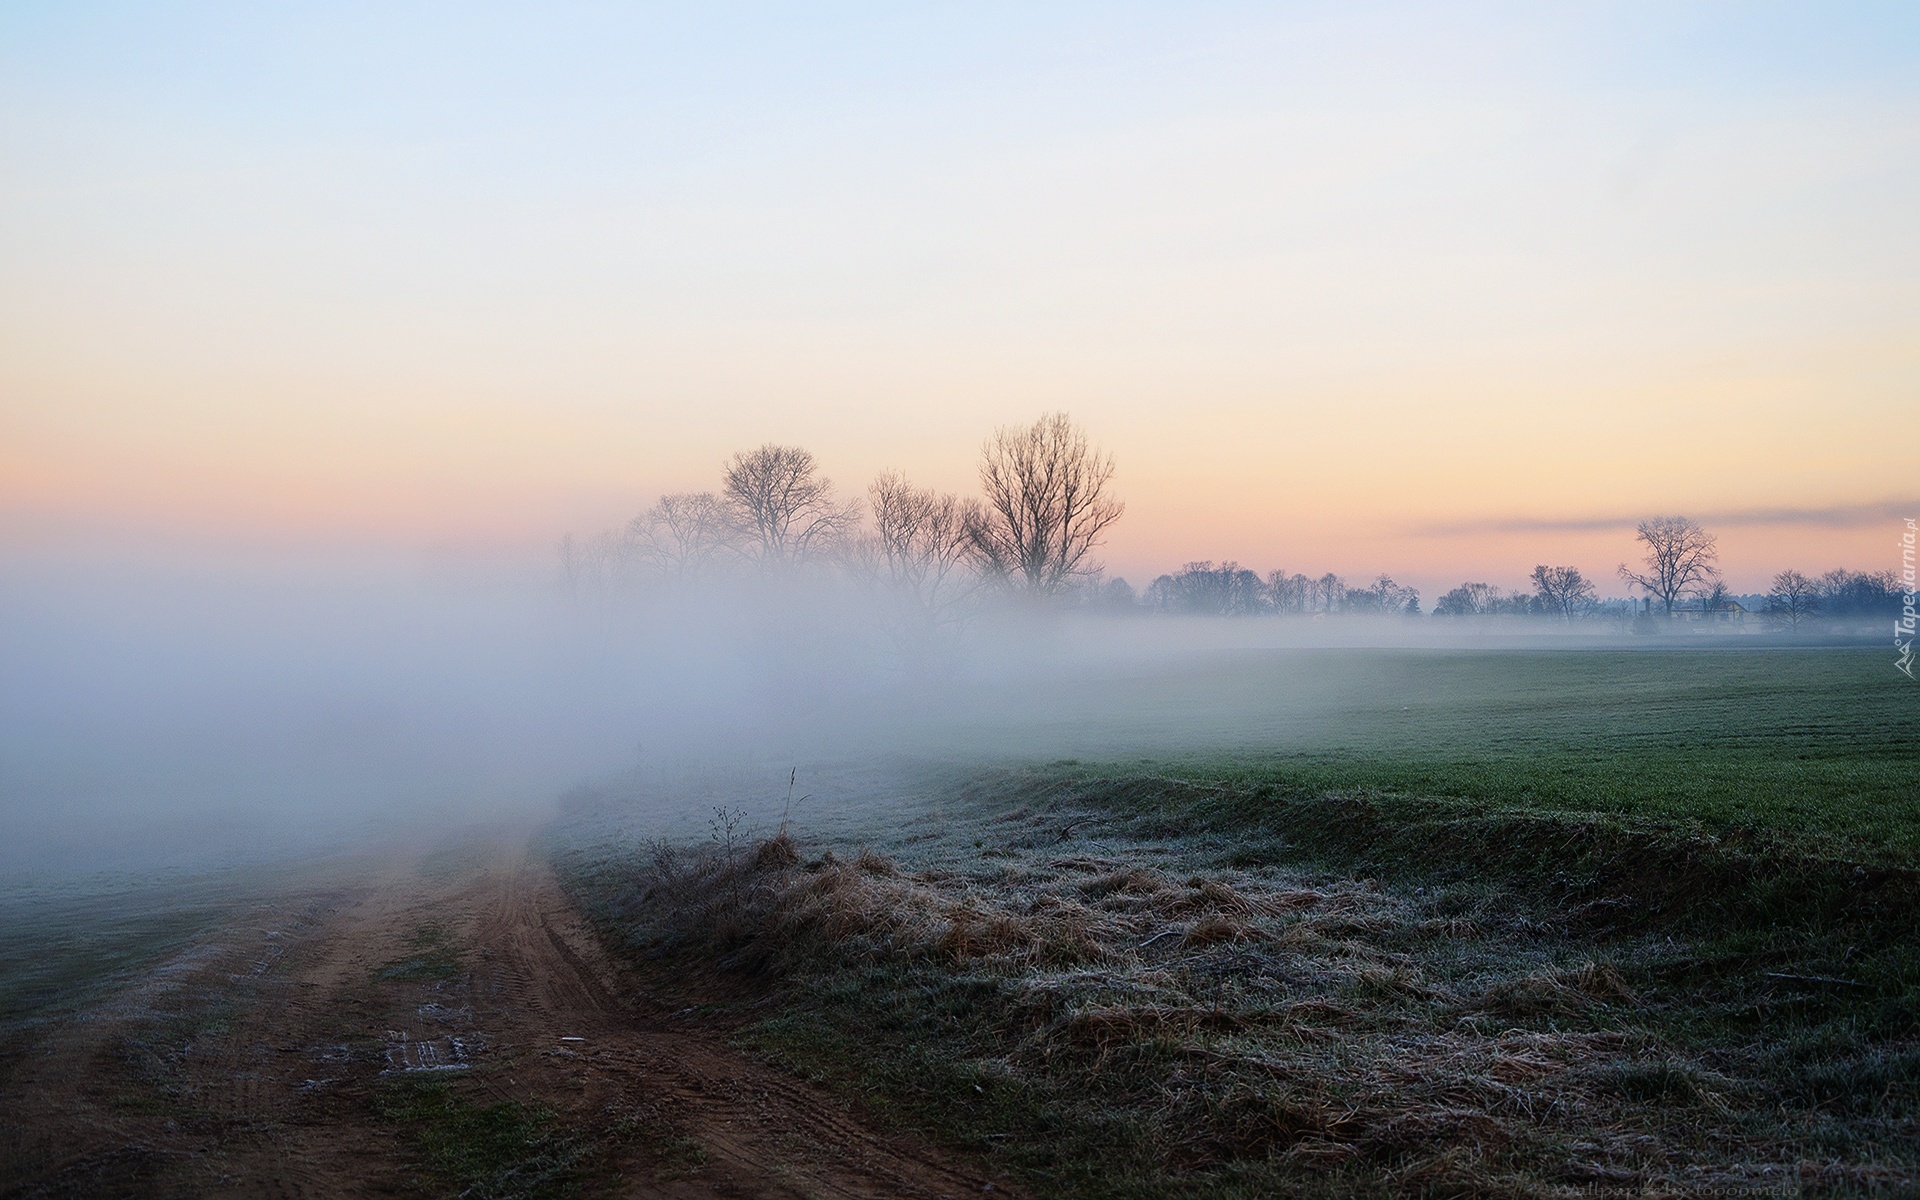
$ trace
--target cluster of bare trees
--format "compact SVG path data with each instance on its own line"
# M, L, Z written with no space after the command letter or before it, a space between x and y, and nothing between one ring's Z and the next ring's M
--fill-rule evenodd
M1277 569L1265 577L1232 561L1217 565L1210 561L1188 563L1180 572L1159 576L1148 587L1142 599L1147 608L1160 612L1212 615L1276 614L1281 615L1416 615L1420 611L1418 590L1396 584L1390 576L1382 575L1369 585L1350 587L1342 577L1331 572L1316 578Z
M1645 548L1645 571L1632 571L1623 564L1619 569L1622 579L1646 593L1649 608L1657 600L1668 617L1690 610L1709 616L1727 609L1731 598L1719 571L1716 538L1697 523L1684 517L1664 517L1641 522L1636 535ZM1814 579L1790 568L1774 576L1764 599L1763 615L1790 630L1816 618L1867 619L1899 612L1900 582L1892 571L1873 573L1836 569Z
M1275 571L1264 577L1236 563L1195 562L1153 581L1142 600L1155 611L1231 615L1262 613L1312 615L1335 614L1419 615L1418 590L1397 584L1390 575L1381 574L1371 584L1355 587L1331 572L1318 577ZM1686 517L1670 517L1641 521L1636 534L1646 550L1645 571L1619 567L1621 579L1659 599L1670 615L1693 597L1712 610L1727 596L1718 572L1714 536ZM1595 583L1574 566L1540 564L1532 571L1532 590L1509 593L1486 582L1465 582L1441 595L1434 603L1432 615L1443 617L1510 616L1549 617L1566 623L1606 611Z
M1264 578L1236 563L1196 562L1155 580L1143 597L1145 606L1156 611L1216 615L1361 615L1416 616L1421 614L1419 590L1399 583L1384 573L1367 585L1352 586L1336 573L1316 577L1276 570ZM1593 613L1600 606L1594 585L1574 566L1536 566L1533 592L1508 593L1485 582L1467 582L1441 596L1432 609L1435 616L1547 615L1567 622Z
M1447 592L1436 601L1433 612L1437 616L1521 616L1544 617L1566 622L1593 616L1602 609L1595 585L1575 566L1536 565L1532 575L1533 591L1505 592L1499 587L1482 582L1467 582Z
M1903 585L1897 573L1890 570L1880 573L1834 570L1813 579L1791 568L1773 577L1767 597L1766 615L1781 625L1794 630L1812 620L1863 620L1898 616L1902 608Z
M1616 573L1630 588L1641 588L1651 600L1660 599L1668 616L1681 608L1689 597L1697 597L1712 610L1727 597L1718 570L1715 537L1686 517L1659 517L1639 522L1636 535L1645 550L1645 570L1636 571L1621 563ZM1599 615L1622 602L1602 602L1595 583L1574 566L1539 564L1531 574L1532 590L1509 593L1485 582L1466 582L1442 595L1434 604L1433 615L1456 617L1485 616L1541 616L1567 622Z
M806 449L770 444L735 454L724 464L718 491L667 494L623 528L583 540L567 536L560 544L561 575L572 592L609 592L728 579L789 579L806 572L839 572L884 586L891 598L920 622L950 621L967 597L995 588L1037 598L1067 594L1100 570L1092 555L1125 506L1110 493L1115 464L1061 412L1027 425L1000 428L981 446L981 498L961 497L916 486L898 472L884 472L867 489L865 500L840 494Z

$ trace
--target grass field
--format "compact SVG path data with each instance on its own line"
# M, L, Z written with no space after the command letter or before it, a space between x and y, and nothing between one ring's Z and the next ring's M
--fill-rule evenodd
M191 875L167 883L95 880L63 889L42 888L0 897L0 1049L6 1048L42 1022L75 1009L136 978L160 960L188 946L231 915L261 885L258 879Z
M1870 1195L1914 1186L1920 1167L1920 799L1913 784L1919 693L1875 651L1710 649L1459 652L1312 651L1242 654L1036 689L991 717L953 723L952 744L1000 748L1002 762L930 757L891 776L814 770L815 808L791 838L633 847L644 818L607 843L623 803L618 786L582 801L562 867L607 936L663 981L710 978L748 1045L860 1096L868 1108L987 1158L1044 1196L1567 1195L1604 1188ZM669 779L627 795L636 815L672 803ZM763 835L779 806L759 806Z
M1061 747L1092 761L1170 765L1219 781L1254 782L1297 792L1363 787L1557 811L1613 812L1723 828L1743 826L1844 839L1855 853L1911 857L1920 853L1920 689L1893 670L1880 649L1748 647L1736 644L1701 648L1468 651L1339 650L1218 653L1174 667L1120 672L1037 691L1026 699L1018 729L977 718L954 743L1042 754Z

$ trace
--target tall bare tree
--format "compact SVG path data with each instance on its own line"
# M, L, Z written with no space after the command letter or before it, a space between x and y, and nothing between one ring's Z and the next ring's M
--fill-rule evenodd
M1708 589L1718 582L1716 538L1697 523L1685 517L1674 516L1642 520L1637 527L1637 539L1645 545L1646 572L1632 572L1623 562L1618 569L1619 576L1630 585L1639 586L1651 596L1662 600L1667 617L1671 616L1682 596Z
M756 450L736 453L725 467L723 497L729 516L746 545L748 553L766 567L797 562L840 541L856 527L859 517L859 502L836 499L830 480L819 475L812 453L800 448L766 444Z
M982 517L978 503L911 485L901 473L889 471L879 475L867 491L875 522L875 540L879 571L891 583L930 600L937 598L963 570L971 544L970 527Z
M1537 565L1532 575L1539 604L1542 608L1566 621L1571 621L1574 615L1591 607L1596 597L1596 587L1582 575L1577 567Z
M719 496L710 492L664 494L654 506L628 524L628 538L638 558L656 573L667 578L684 580L704 576L731 548L733 526L726 507Z
M972 547L971 528L981 517L979 502L912 485L899 472L885 472L867 489L875 523L875 533L861 543L859 560L871 576L882 583L891 604L890 632L904 656L912 659L939 652L943 635L956 628L966 612L966 602L979 582L968 561Z
M1056 595L1066 590L1073 576L1096 566L1087 556L1101 541L1101 533L1123 514L1124 504L1106 493L1115 469L1112 458L1093 449L1065 413L1053 413L1029 426L1000 427L984 444L980 474L986 505L970 531L974 550L990 573L1033 595Z
M1768 615L1772 619L1793 628L1816 615L1820 607L1818 583L1796 570L1789 569L1779 573L1772 579L1768 596Z

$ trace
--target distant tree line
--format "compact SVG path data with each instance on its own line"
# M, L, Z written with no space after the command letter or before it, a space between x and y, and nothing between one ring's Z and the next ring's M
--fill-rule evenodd
M1881 617L1900 612L1901 590L1897 574L1834 570L1813 580L1794 570L1776 576L1768 593L1733 596L1720 576L1716 537L1688 517L1660 517L1640 522L1635 532L1645 557L1637 569L1621 564L1616 574L1643 598L1601 598L1596 583L1575 566L1539 564L1533 569L1529 588L1509 592L1486 582L1467 581L1437 597L1430 611L1435 618L1526 617L1569 623L1598 619L1696 619L1751 614L1791 627L1819 617L1849 620ZM1420 593L1383 573L1365 585L1351 585L1334 572L1316 576L1274 570L1264 575L1237 562L1197 561L1157 578L1139 596L1122 580L1104 581L1086 589L1085 602L1095 607L1209 616L1421 615Z
M998 428L980 447L980 496L965 497L916 486L898 471L883 472L860 498L841 495L804 448L770 444L736 454L723 465L718 490L669 494L621 528L584 539L566 536L559 547L563 579L575 594L752 578L780 578L825 571L853 577L884 592L902 630L911 635L938 634L987 594L1018 595L1101 610L1213 616L1421 616L1420 593L1385 574L1354 586L1337 574L1259 573L1236 562L1193 561L1137 593L1124 579L1106 579L1093 554L1125 507L1110 491L1115 465L1061 412L1027 425ZM1615 573L1641 600L1600 598L1596 583L1572 565L1536 565L1528 589L1508 592L1485 582L1464 582L1433 601L1435 618L1530 617L1569 623L1597 618L1716 618L1754 612L1789 629L1817 619L1863 620L1900 612L1901 590L1897 574L1834 570L1813 579L1793 569L1778 573L1765 595L1734 597L1721 579L1716 536L1688 517L1651 517L1636 526L1643 562Z
M1195 562L1172 574L1160 576L1149 587L1139 603L1154 611L1211 615L1350 615L1421 616L1420 592L1383 573L1366 585L1350 585L1334 572L1315 577L1275 570L1264 578L1236 563ZM1575 566L1536 566L1533 591L1509 593L1484 582L1466 582L1442 595L1433 606L1432 615L1439 617L1502 616L1538 616L1570 620L1592 614L1601 607L1594 587ZM1109 604L1119 597L1109 591Z
M1634 570L1623 564L1617 570L1622 579L1645 593L1645 616L1650 617L1657 599L1665 616L1690 615L1690 610L1706 618L1727 612L1740 601L1727 590L1718 567L1717 538L1693 520L1676 516L1649 519L1638 524L1637 538L1644 548L1643 570ZM1893 615L1901 609L1899 578L1893 571L1874 573L1835 569L1814 580L1791 568L1775 575L1765 596L1750 598L1763 616L1779 625L1793 629L1812 619L1860 620Z
M1213 615L1284 614L1419 615L1418 589L1401 586L1384 573L1365 586L1351 586L1332 572L1316 577L1276 570L1264 577L1231 561L1219 565L1206 561L1189 563L1179 572L1160 576L1151 583L1139 603L1160 612ZM1121 598L1110 583L1107 602ZM1123 589L1125 581L1114 581Z
M1898 574L1892 570L1876 573L1836 569L1812 579L1795 570L1782 571L1772 579L1765 612L1774 622L1792 628L1813 619L1858 620L1896 617L1901 612L1903 588Z

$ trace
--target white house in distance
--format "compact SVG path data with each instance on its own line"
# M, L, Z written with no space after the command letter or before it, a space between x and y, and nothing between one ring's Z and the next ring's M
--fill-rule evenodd
M1720 599L1712 608L1678 608L1671 614L1673 619L1703 624L1745 625L1750 611L1739 601L1730 597Z

